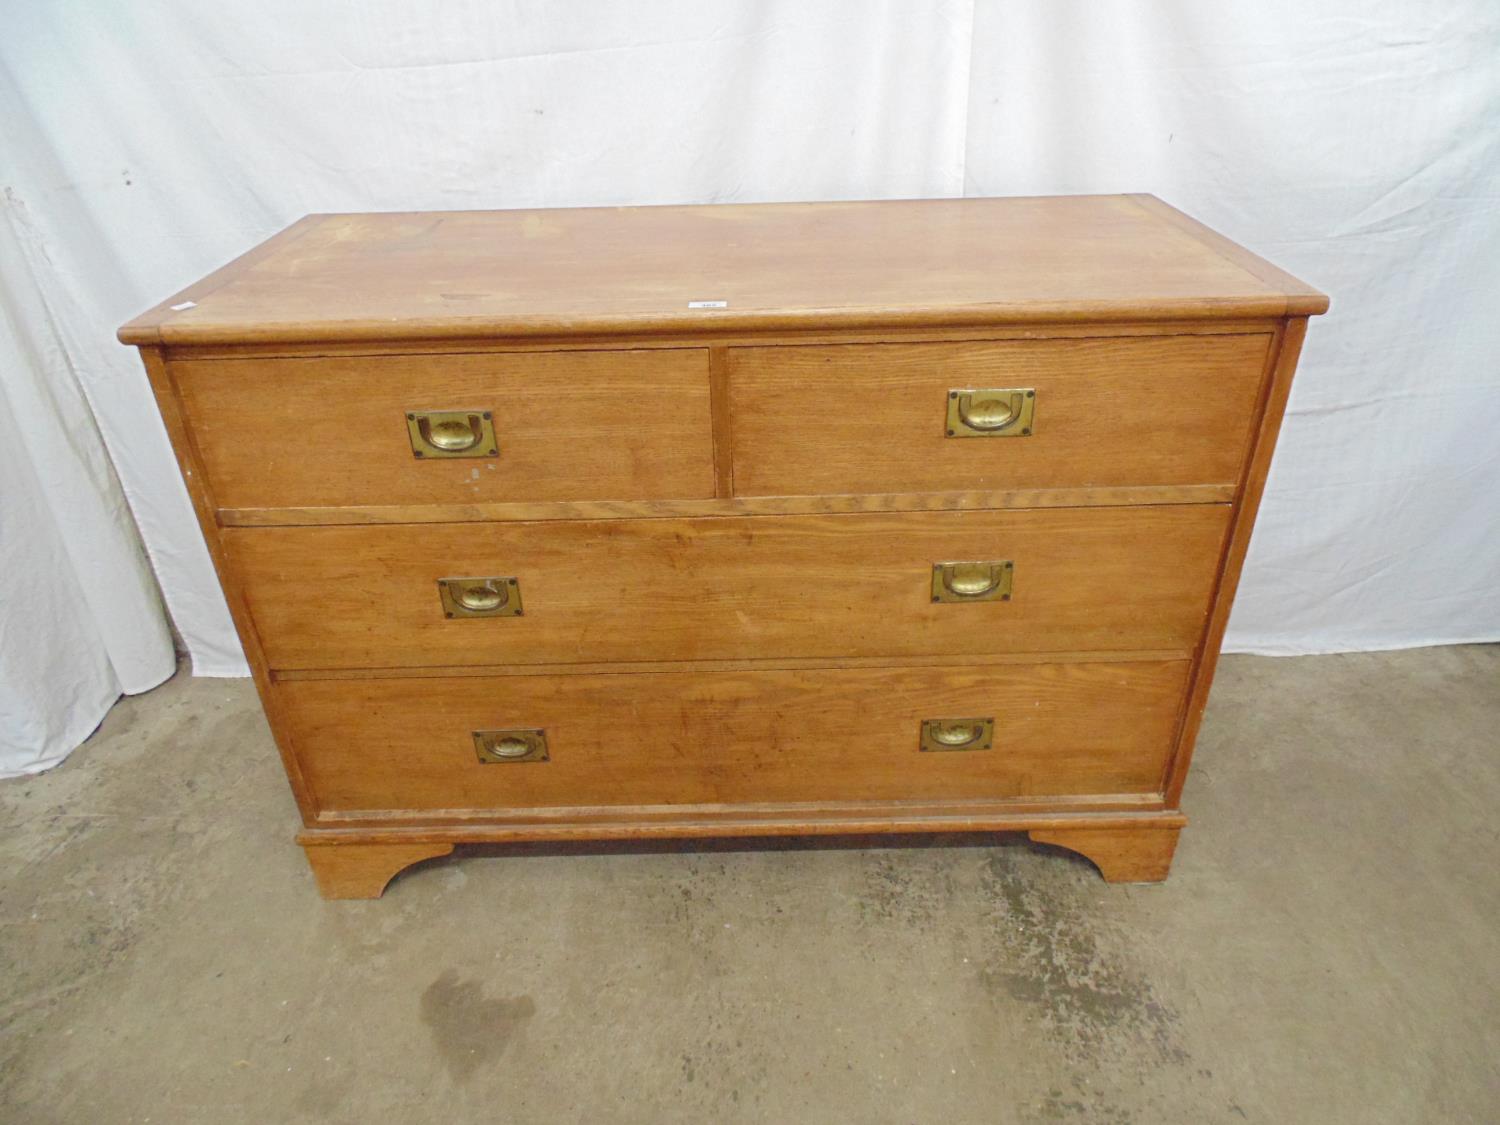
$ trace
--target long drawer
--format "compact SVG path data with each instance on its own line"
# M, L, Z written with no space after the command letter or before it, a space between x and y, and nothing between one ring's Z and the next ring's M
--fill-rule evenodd
M292 669L813 657L890 657L1082 650L1188 650L1196 643L1206 614L1230 510L1224 504L1159 507L600 521L228 529L222 535L271 667ZM478 587L481 617L453 603ZM985 589L984 573L1007 586Z
M170 367L216 502L220 508L425 504L602 499L705 498L714 494L707 351L701 348L174 361Z
M1237 480L1247 447L1270 337L1266 334L1198 335L859 345L740 347L729 349L734 491L745 496L1087 487L1231 484Z
M286 681L275 688L304 775L324 812L471 810L552 807L926 799L1157 793L1170 749L1187 672L1186 661L660 674L565 675ZM923 721L993 720L986 749L922 750ZM535 731L544 732L546 759L483 761L473 735L509 731L539 747Z

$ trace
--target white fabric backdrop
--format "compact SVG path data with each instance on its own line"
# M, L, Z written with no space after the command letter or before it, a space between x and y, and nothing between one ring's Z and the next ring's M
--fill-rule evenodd
M1274 0L1239 4L1104 4L1073 0L980 4L976 16L964 192L977 195L1101 191L1133 185L1161 196L1332 295L1330 314L1313 319L1226 641L1227 650L1298 654L1500 639L1500 5L1491 0L1347 2Z
M175 666L174 651L152 575L78 377L53 326L55 312L25 280L32 274L24 256L25 214L11 206L0 225L0 407L0 777L33 773L55 765L90 733L121 693L146 690L170 676Z
M70 364L88 391L172 612L199 674L242 674L244 663L136 358L111 336L118 323L309 211L1152 191L1332 293L1333 312L1314 322L1227 645L1240 651L1317 652L1500 638L1500 314L1500 8L1492 0L1106 4L1073 0L873 2L500 3L411 0L325 5L299 0L0 2L0 130L7 215L24 214L31 252L3 263L6 290L32 287L52 312L61 349L27 348L43 380Z

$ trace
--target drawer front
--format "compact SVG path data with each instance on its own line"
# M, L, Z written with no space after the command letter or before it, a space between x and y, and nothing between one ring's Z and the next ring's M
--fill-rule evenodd
M1236 482L1248 445L1270 335L1254 334L1060 339L1024 341L733 348L730 352L734 492L739 495L792 495L1221 484ZM1030 425L1009 427L984 437L948 436L950 392L979 389L1035 391L1018 405L1031 410Z
M1176 661L932 668L433 678L287 681L275 687L301 767L322 811L476 809L765 802L965 799L1158 792L1179 711L1188 663ZM990 748L936 753L919 749L923 719L994 718ZM514 728L545 731L547 759L481 764L472 732Z
M290 507L612 499L706 498L715 494L706 353L703 348L606 352L553 352L176 361L170 367L216 502L220 508ZM483 441L466 450L479 456L448 457L422 439L444 420L426 417L434 411L476 418L475 436L490 436L479 419L488 412L495 444Z
M1229 512L1225 505L563 522L228 529L222 535L272 668L338 668L756 658L978 654L1025 651L1190 649L1203 626ZM1011 561L1009 599L934 602L935 563ZM439 579L497 578L499 615L447 617ZM966 589L975 575L959 572L956 587Z

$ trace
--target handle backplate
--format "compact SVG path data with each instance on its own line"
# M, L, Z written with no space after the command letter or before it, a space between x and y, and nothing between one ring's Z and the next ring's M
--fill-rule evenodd
M1036 393L1034 388L961 388L948 391L945 434L951 438L996 437L1026 437L1034 433Z
M958 718L926 719L921 722L919 749L924 752L943 752L989 750L993 747L994 717L976 718Z
M550 760L545 730L532 728L515 728L473 731L472 736L477 758L483 764L510 764Z
M437 584L444 613L447 619L522 616L523 612L518 580L514 577L451 577L438 580Z
M466 458L496 457L498 453L491 412L482 410L455 411L425 411L407 412L406 419L413 456L418 459Z
M952 561L933 564L931 575L931 600L935 603L959 603L993 601L1007 601L1011 598L1015 566L1011 560L988 560L984 561Z

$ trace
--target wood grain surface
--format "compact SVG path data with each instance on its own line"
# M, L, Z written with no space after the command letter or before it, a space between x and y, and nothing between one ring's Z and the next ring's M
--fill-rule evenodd
M832 800L895 800L1152 793L1158 784L1185 683L1187 661L1153 663L1011 665L995 668L839 669L659 675L468 678L449 680L301 681L277 685L293 729L292 740L321 810L444 810L586 805L663 805ZM993 716L996 742L990 751L919 752L918 727L925 718ZM471 731L517 727L545 729L551 758L546 761L485 765L476 760Z
M219 505L234 508L365 505L424 505L605 499L712 498L714 490L707 349L690 349L191 361L172 362L171 372ZM499 452L495 458L415 458L408 433L407 412L490 410Z
M336 215L315 216L273 246L219 272L211 288L194 290L190 308L180 293L121 328L120 339L135 345L461 338L592 332L705 332L812 327L1305 315L1325 309L1327 299L1299 284L1295 291L1227 256L1198 231L1129 195L1061 197Z
M998 489L1205 485L1237 482L1249 439L1266 352L1271 334L1217 335L988 342L740 348L729 349L734 491L737 496ZM956 388L1034 388L1035 421L1030 435L955 439L945 434L948 394Z
M1080 824L1071 827L1032 829L1027 833L1033 841L1077 852L1095 864L1107 883L1152 883L1164 881L1168 876L1181 828L1173 825L1117 827L1100 827Z
M223 533L272 668L394 667L412 665L830 656L890 656L1091 649L1192 649L1201 632L1229 513L1227 505L1177 507L871 515L363 527L226 529ZM931 603L931 565L944 560L1011 559L1015 566L1013 600L959 604ZM435 582L447 576L517 576L525 616L461 620L444 618Z
M502 502L414 505L366 505L219 509L218 521L228 527L581 520L609 520L672 517L716 518L752 515L786 515L967 510L1001 508L1097 507L1188 504L1220 504L1234 501L1239 489L1235 482L1196 485L1007 489L930 492L837 494L810 496L732 497L692 500L626 500Z
M379 898L394 875L413 864L447 855L453 851L454 844L441 842L368 844L351 846L333 843L303 842L304 851L323 898L334 900Z

